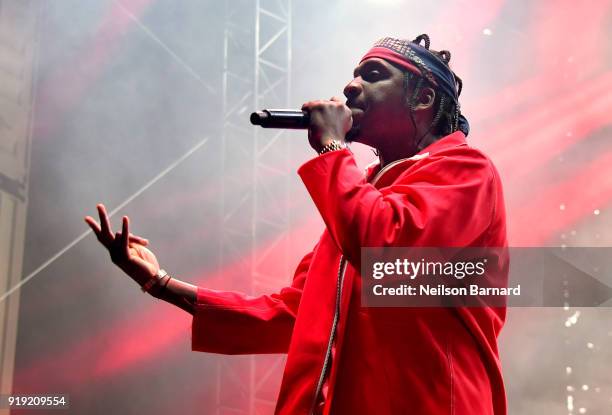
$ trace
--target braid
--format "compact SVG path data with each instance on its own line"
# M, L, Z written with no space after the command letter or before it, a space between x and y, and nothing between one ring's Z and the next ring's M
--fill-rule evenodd
M451 58L451 54L450 52L446 50L443 50L436 53L436 55L440 57L445 63L448 67Z
M451 99L442 94L439 104L438 112L433 123L436 132L442 136L450 134L458 130L459 117L460 113L460 105L452 102ZM444 50L437 52L433 52L450 68L450 63L451 55L450 51ZM460 96L462 89L462 80L451 70L457 86L457 96ZM447 97L450 104L448 108L444 108L447 101ZM442 124L442 118L445 118L445 122ZM446 117L442 117L443 114Z
M458 130L460 111L459 105L454 103L453 99L440 91L439 89L431 87L436 91L436 96L434 106L437 110L430 126L430 131L439 136L445 136ZM422 89L425 86L431 86L423 77L407 71L404 74L404 89L407 93L410 89L411 84L415 84L408 104L412 121L416 128L413 112ZM411 42L425 47L443 62L450 69L451 52L447 50L435 51L430 49L430 37L426 34L421 34ZM462 93L462 80L452 71L457 88L458 96ZM425 44L421 45L422 41Z
M452 127L452 132L457 131L459 122L460 109L459 105L456 105L455 108L454 121Z
M438 129L438 125L440 121L444 111L444 109L446 102L446 96L441 94L437 112L433 120L432 121L432 128L437 129Z
M454 77L458 87L458 95L459 97L462 91L462 82L461 78L460 78L453 72Z
M430 131L439 136L445 136L457 130L458 126L458 108L449 97L437 90L434 106L437 110L430 127ZM418 98L423 87L429 85L423 78L405 70L403 84L404 90L408 93L413 85L411 97L408 102L411 118L416 129L416 124L413 115L413 111L417 103Z
M411 42L417 44L421 45L420 44L423 39L425 43L424 47L429 50L430 44L430 39L428 35L426 34L422 34L418 36Z
M411 43L421 45L422 40L424 43L424 47L432 52L436 56L440 58L446 65L450 68L451 52L447 50L443 50L439 51L430 50L430 37L426 34L421 34L411 41ZM452 72L456 82L458 89L458 97L461 93L462 89L462 80L453 72Z

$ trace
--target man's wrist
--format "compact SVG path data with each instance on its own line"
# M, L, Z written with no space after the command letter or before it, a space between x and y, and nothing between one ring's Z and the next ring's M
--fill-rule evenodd
M169 283L172 278L170 275L167 274L161 278L158 283L153 286L148 292L150 295L158 299L164 299L164 295L166 291L167 287Z
M141 291L151 294L153 290L159 287L162 280L168 275L166 271L160 268L150 279L141 286Z

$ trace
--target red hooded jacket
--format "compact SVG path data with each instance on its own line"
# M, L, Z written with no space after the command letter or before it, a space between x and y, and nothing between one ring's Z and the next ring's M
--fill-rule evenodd
M329 387L325 402L325 414L506 415L506 401L496 341L505 319L505 308L361 308L360 248L370 246L507 247L504 203L500 178L491 161L479 151L467 145L463 133L456 132L435 142L411 158L396 161L381 169L373 168L365 178L349 150L333 151L308 161L298 171L327 227L316 246L298 265L292 284L276 294L252 297L237 293L199 288L193 323L192 350L229 354L266 353L288 353L275 414L307 415L312 412L323 380L322 373L325 363L329 371L325 381ZM326 357L334 343L333 359Z

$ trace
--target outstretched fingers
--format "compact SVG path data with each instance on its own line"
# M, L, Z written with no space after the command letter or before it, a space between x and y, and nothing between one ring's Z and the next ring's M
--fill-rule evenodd
M90 216L86 216L84 220L89 226L97 237L99 238L99 236L101 232L101 228L99 224L97 223L95 219Z
M129 248L129 220L127 216L123 216L122 223L121 245L123 252L124 255L128 258L130 257Z
M147 246L149 242L148 239L132 234L130 234L129 237L129 242L134 243L141 244L139 245Z
M112 232L110 222L104 205L98 203L97 208L100 219L100 229L101 227L99 238L102 243L108 247L110 246L114 239L114 236Z
M109 217L103 204L98 204L97 207L98 213L100 217L100 224L92 217L88 215L84 219L93 232L101 243L109 249L116 237L122 237L126 232L118 232L113 234L110 223ZM146 246L149 244L149 240L140 236L128 233L128 243L134 243Z

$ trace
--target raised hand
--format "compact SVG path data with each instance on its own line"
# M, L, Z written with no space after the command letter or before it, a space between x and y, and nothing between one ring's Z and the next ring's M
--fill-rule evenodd
M100 243L107 249L110 254L112 262L120 268L141 286L154 277L160 268L157 260L154 254L147 248L148 240L139 236L134 235L129 233L129 218L125 215L122 220L122 231L113 233L108 215L103 204L98 204L97 208L100 220L99 224L90 216L85 216L85 221L90 227L95 234Z
M346 134L352 127L352 112L339 97L333 97L329 100L325 100L311 101L304 104L301 108L310 114L310 124L308 134L309 142L312 148L318 152L333 140L344 142Z

